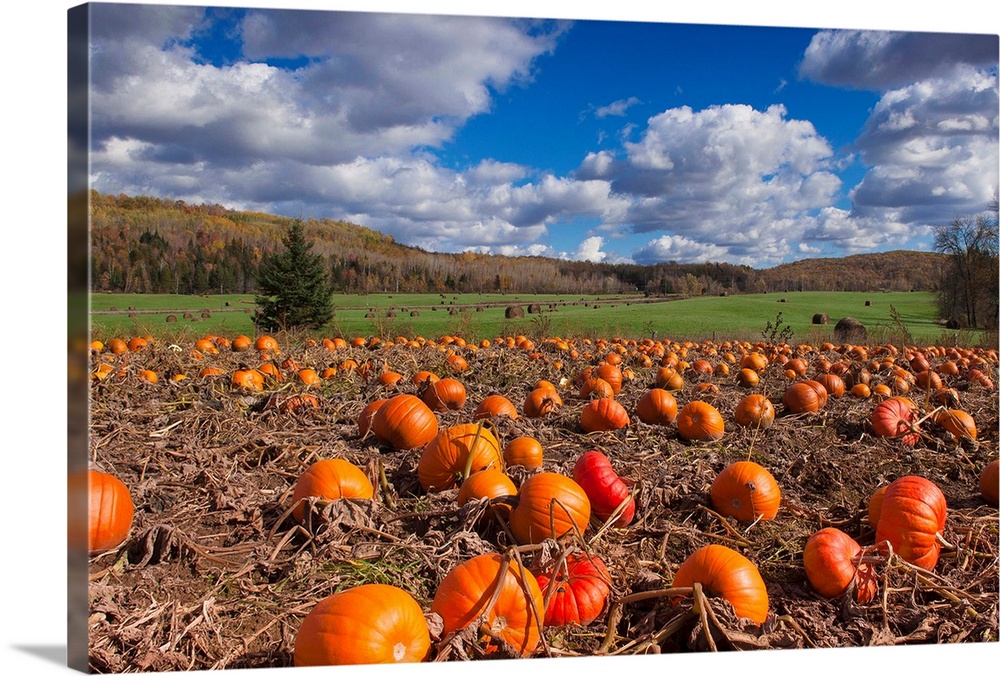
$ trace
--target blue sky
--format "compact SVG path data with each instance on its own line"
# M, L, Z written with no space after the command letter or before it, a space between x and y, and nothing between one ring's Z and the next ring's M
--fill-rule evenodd
M353 7L331 3L268 3L272 9L181 5L93 5L91 186L103 192L152 195L297 216L346 219L390 234L399 241L435 251L473 251L612 262L723 261L763 268L802 258L898 249L929 249L935 226L984 210L998 188L997 34L984 22L981 35L913 32L905 23L821 31L800 21L777 25L725 25L719 21L602 19L533 10L530 16L460 16L441 10L430 13L319 11L315 7Z

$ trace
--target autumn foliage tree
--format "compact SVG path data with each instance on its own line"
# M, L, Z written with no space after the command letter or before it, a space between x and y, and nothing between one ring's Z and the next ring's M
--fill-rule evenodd
M266 331L283 330L300 327L307 328L319 328L328 323L333 315L331 300L334 290L327 274L323 256L311 252L313 244L306 240L302 223L295 220L283 237L284 250L266 257L262 262L258 272L257 281L258 292L255 296L257 311L254 321L258 328Z
M987 211L973 217L969 216L954 218L950 224L939 228L935 235L934 247L937 252L946 254L948 258L938 296L939 310L943 317L960 319L965 326L980 328L996 328L998 324L998 201L995 195Z

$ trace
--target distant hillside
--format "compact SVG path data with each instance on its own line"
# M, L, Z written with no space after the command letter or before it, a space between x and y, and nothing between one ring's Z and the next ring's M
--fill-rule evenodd
M452 254L434 253L397 243L392 237L349 222L310 218L302 222L316 252L326 257L331 274L341 292L474 292L499 290L517 293L614 293L639 291L655 295L692 295L823 290L874 291L935 290L943 258L940 254L905 251L808 260L763 270L723 263L683 264L670 262L649 266L581 262L538 257L511 257L470 253ZM256 271L263 257L281 248L281 236L294 219L264 213L236 211L217 205L193 205L145 196L114 196L91 192L91 278L93 291L168 293L254 293Z

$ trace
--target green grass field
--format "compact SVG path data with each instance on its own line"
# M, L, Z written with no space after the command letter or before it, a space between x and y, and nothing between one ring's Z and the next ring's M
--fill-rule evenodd
M871 343L896 343L980 345L995 339L995 334L948 330L934 323L936 313L933 293L910 293L789 292L791 293L700 297L645 304L642 297L474 294L398 294L342 295L334 296L335 318L331 326L317 336L425 336L459 335L468 340L522 334L538 339L546 336L645 338L707 340L762 340L768 323L775 324L780 311L782 326L791 328L790 342L821 342L833 339L834 324L847 315L866 325ZM118 294L91 294L91 326L94 339L150 334L157 338L178 341L210 333L229 336L255 334L251 320L252 296L229 295L201 296ZM541 306L542 313L527 313L521 318L505 319L505 308L515 303L527 311L529 303ZM826 313L830 322L825 325L812 324L813 314ZM167 313L174 313L176 322L166 322ZM122 312L135 307L134 317ZM891 316L890 307L896 310L898 322ZM120 314L100 314L115 308ZM414 309L420 316L409 316Z

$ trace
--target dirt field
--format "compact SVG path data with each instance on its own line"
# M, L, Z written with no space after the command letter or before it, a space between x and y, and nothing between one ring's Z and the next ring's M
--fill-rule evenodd
M603 357L596 348L588 359L496 347L474 351L458 348L470 367L457 375L468 391L464 409L437 414L440 428L471 421L476 405L489 394L504 394L520 409L526 394L540 378L560 384L564 407L552 417L495 420L500 441L533 435L545 449L544 469L571 475L577 457L598 447L632 485L638 508L633 525L599 534L592 523L585 533L588 549L606 561L614 582L611 604L591 626L547 627L536 658L575 655L770 649L998 641L998 511L979 496L979 472L997 456L998 394L959 375L945 378L977 423L978 441L961 444L930 420L922 424L926 436L913 448L873 436L869 421L875 399L833 398L818 413L787 414L780 400L786 384L779 366L771 365L757 391L767 393L779 413L772 427L758 434L733 424L733 409L749 391L736 386L735 376L685 376L685 388L674 393L679 405L702 398L721 410L727 431L719 443L686 442L675 427L646 425L634 414L636 401L652 385L655 368L634 365L617 398L631 414L631 425L615 432L582 433L574 374ZM180 353L157 343L140 352L94 358L124 368L125 375L91 383L90 459L92 466L115 475L128 486L137 509L130 534L123 546L91 559L89 607L90 669L96 673L291 666L297 628L314 604L335 591L368 582L391 583L412 593L426 613L440 581L455 565L479 553L505 550L510 537L480 502L457 508L456 490L427 495L416 478L420 450L394 451L358 434L357 416L369 401L388 394L373 381L347 371L308 390L319 397L320 408L285 414L270 404L305 388L291 378L260 393L233 388L228 374L240 364L256 365L256 352L228 352L195 361L186 345ZM801 556L807 538L822 526L835 525L866 547L875 541L867 516L867 499L880 486L909 473L937 483L947 499L946 546L934 571L920 571L900 560L878 558L879 595L869 604L819 598L806 579ZM703 620L678 621L693 606L690 597L675 605L665 598L629 598L636 593L668 588L679 565L696 549L708 543L726 544L755 562L767 586L771 612L761 627L736 617L727 601L713 598ZM783 503L775 519L746 527L713 512L708 490L717 473L731 462L749 458L768 468L781 486ZM373 501L330 503L303 529L289 515L294 481L314 460L331 457L346 458L366 471L376 488ZM415 392L408 378L419 369L448 375L444 350L400 346L330 351L320 346L283 346L282 356L319 370L349 357L404 374L397 392ZM430 659L460 659L460 652L436 642ZM208 365L221 366L227 375L201 379L197 371ZM692 388L703 380L717 384L719 394L696 394ZM533 471L511 466L509 473L517 485ZM138 380L142 367L158 372L156 384ZM551 366L556 355L565 361L560 371ZM997 381L995 360L985 372ZM180 382L168 380L171 373L187 374ZM923 392L908 395L924 406ZM541 554L525 550L525 562ZM874 373L873 385L888 374Z

